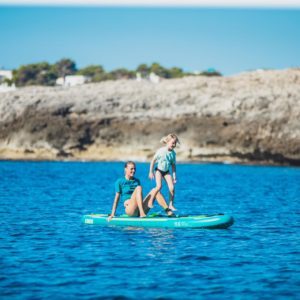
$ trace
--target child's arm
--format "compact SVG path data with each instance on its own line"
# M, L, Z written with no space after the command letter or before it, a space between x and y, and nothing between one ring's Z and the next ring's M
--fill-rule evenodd
M120 193L117 192L115 196L112 208L112 211L109 217L108 216L108 221L110 221L115 215L115 214L118 204L120 197Z
M172 164L172 171L173 179L173 183L176 183L177 182L176 175L176 164L174 164L176 163Z
M149 172L149 177L150 179L154 179L154 175L153 171L154 165L156 161L155 155L152 160L151 160Z

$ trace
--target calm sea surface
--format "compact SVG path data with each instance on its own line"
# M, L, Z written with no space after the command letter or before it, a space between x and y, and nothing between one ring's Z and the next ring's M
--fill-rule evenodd
M199 164L178 164L178 183L176 187L176 205L181 214L228 213L234 216L235 224L228 230L113 228L81 224L81 215L89 213L110 213L114 192L114 181L123 175L123 163L0 162L0 299L199 299L299 299L300 291L300 204L300 168ZM146 192L150 189L152 183L147 178L149 164L138 164L136 177L140 178ZM117 213L123 213L121 204Z

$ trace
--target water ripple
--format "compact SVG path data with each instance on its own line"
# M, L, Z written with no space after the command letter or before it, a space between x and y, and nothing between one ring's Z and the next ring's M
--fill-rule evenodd
M122 176L122 163L42 163L0 162L0 218L0 297L20 299L79 299L260 299L263 294L266 299L296 299L300 291L299 231L300 169L289 168L184 164L178 165L178 183L176 187L176 204L182 214L226 212L235 216L235 225L227 230L178 230L84 226L80 221L82 214L93 212L110 212L113 196L113 177ZM138 164L138 174L147 190L151 189L151 183L147 180L148 164Z

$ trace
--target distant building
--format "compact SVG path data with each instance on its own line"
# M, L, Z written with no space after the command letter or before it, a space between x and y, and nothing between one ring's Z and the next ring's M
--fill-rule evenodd
M137 72L136 75L136 79L139 83L140 82L143 80L148 80L152 82L153 83L159 83L161 79L161 77L157 75L153 72L152 72L145 78L142 77L141 73Z
M1 82L5 79L7 79L12 80L13 76L13 72L10 70L0 70L0 82Z
M56 85L66 86L70 87L84 84L90 81L90 78L86 76L80 75L69 75L65 77L66 78L61 77L56 80Z
M142 77L140 72L137 72L136 75L136 80L139 82L141 82L143 78Z
M149 80L154 83L159 83L160 81L160 77L154 73L152 71L149 76Z
M0 68L0 92L5 92L12 91L16 89L15 84L8 84L10 83L6 81L9 80L9 81L13 79L13 72L10 70L1 70Z

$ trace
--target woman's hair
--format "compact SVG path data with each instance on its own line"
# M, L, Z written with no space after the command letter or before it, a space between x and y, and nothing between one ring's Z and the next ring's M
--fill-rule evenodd
M172 139L175 139L176 143L180 144L179 138L178 138L176 134L170 133L172 134L169 134L161 139L160 142L166 144Z
M128 165L132 165L136 166L134 162L132 161L127 161L124 166L124 168L127 168Z

